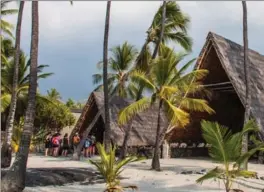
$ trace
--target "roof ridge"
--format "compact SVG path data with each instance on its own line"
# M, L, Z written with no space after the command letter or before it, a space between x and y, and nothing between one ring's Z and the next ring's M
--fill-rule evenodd
M206 39L212 39L217 43L216 41L218 40L216 39L217 37L226 40L224 41L228 41L234 44L243 48L244 46L238 43L224 37L218 34L211 31L210 30ZM260 54L259 52L249 48L249 51L256 54L260 55L260 56L264 57L264 55Z

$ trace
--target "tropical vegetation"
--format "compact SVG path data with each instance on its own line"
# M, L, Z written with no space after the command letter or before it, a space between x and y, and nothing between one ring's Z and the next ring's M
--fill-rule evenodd
M133 81L144 84L145 87L147 87L151 94L149 97L145 97L133 103L119 112L119 122L121 125L125 124L138 113L143 111L154 105L158 106L157 128L155 149L152 164L152 168L156 170L160 170L160 165L159 161L160 153L160 147L163 142L167 130L165 127L161 130L161 117L163 108L169 121L169 127L184 127L190 122L189 115L189 111L198 111L211 113L215 112L208 105L206 100L193 98L189 95L200 92L204 89L198 81L202 79L208 72L205 70L195 70L186 74L186 71L193 61L193 59L178 70L177 67L184 57L185 54L178 54L168 47L164 45L161 45L158 56L151 64L151 68L148 76L143 72L139 70L133 72L132 77Z
M256 172L249 171L241 169L241 165L246 161L255 153L260 150L264 150L262 142L255 141L255 147L250 150L246 153L241 153L242 145L242 139L245 134L251 133L253 134L259 131L259 129L256 124L253 120L248 121L240 132L234 133L227 127L220 125L215 122L211 122L203 120L201 123L203 133L203 137L207 143L212 145L209 149L209 154L212 159L222 164L221 168L218 166L207 173L198 179L197 182L201 183L206 180L211 179L220 179L224 184L226 192L229 192L232 188L232 184L236 178L240 177L255 178L256 176Z
M96 145L100 158L100 160L89 160L89 162L95 166L97 170L105 180L107 186L105 191L110 192L120 191L119 192L124 191L124 189L129 189L127 188L133 189L137 189L137 186L132 185L128 186L122 186L120 183L120 175L123 170L123 167L128 164L134 162L139 161L144 159L132 156L126 157L125 159L119 160L116 159L116 147L114 146L110 146L109 151L110 152L106 152L105 147L101 143L97 143Z
M108 60L108 82L109 94L110 96L115 95L126 98L135 98L137 93L137 88L135 84L130 80L130 75L133 69L134 65L133 65L137 55L137 51L135 47L127 42L126 42L122 44L123 45L113 47L110 50L112 54L110 58ZM94 84L97 84L102 82L103 77L101 73L98 73L93 75L93 80ZM100 85L94 90L100 90L104 87L101 83ZM98 67L101 71L102 67L102 62L98 62Z

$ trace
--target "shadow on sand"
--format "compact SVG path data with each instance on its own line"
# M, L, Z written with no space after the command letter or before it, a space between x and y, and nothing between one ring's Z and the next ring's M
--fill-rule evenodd
M46 186L51 185L60 185L72 183L74 182L91 181L96 178L97 174L95 173L93 169L89 168L29 168L28 170L27 168L26 183L26 187ZM7 170L2 170L1 173L1 177L2 177L6 174Z

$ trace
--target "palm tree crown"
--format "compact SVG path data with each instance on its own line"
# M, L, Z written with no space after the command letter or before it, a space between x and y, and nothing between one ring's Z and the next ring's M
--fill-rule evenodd
M131 72L133 69L133 63L135 60L137 54L137 50L135 49L133 45L131 45L127 42L126 42L120 46L116 46L110 49L112 55L108 61L108 66L109 70L108 77L108 83L110 90L110 95L118 95L122 97L126 97L129 96L133 98L135 96L136 92L136 85L131 82L127 83L130 77ZM94 84L98 84L98 83L102 82L102 74L94 74L93 76L93 80ZM102 67L102 62L98 63L98 68L101 69ZM101 89L103 85L99 85L96 89L96 90Z
M133 80L139 83L144 83L148 90L152 93L150 97L144 97L121 111L119 117L119 123L124 124L128 122L135 114L146 109L152 104L156 103L158 100L162 101L167 111L167 115L171 123L171 125L183 127L189 123L189 116L188 111L205 111L211 113L214 111L208 106L206 101L202 99L197 99L189 97L188 98L189 94L197 92L202 90L204 88L197 82L193 82L194 79L198 80L204 77L208 72L205 70L196 70L186 74L184 74L188 68L194 60L192 60L186 64L179 70L176 68L180 61L184 58L185 54L178 54L165 45L161 45L161 49L159 51L159 57L151 63L151 68L149 77L146 76L146 73L138 70L133 72L131 76Z

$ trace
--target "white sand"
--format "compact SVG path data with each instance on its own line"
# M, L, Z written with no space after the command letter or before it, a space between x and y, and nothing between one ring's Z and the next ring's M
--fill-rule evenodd
M146 160L128 165L122 174L123 177L128 178L121 181L122 185L130 184L137 185L140 192L190 192L224 192L222 185L217 181L209 181L205 182L201 185L195 183L195 180L201 176L196 174L192 175L184 175L179 173L184 170L195 170L208 169L212 168L216 165L208 160L178 159L161 159L161 164L163 171L161 172L149 171L151 160ZM84 160L80 162L70 160L62 158L57 158L34 156L29 156L28 168L51 167L91 167L91 165ZM95 192L102 192L105 186L104 184L86 185L81 185L78 183L61 186L31 187L27 187L24 191L33 192L33 191L40 192L86 192L90 191ZM243 184L234 183L233 188L243 189L246 192L258 192L264 189L264 180L246 180L244 179L239 181ZM264 176L264 165L249 164L249 170L256 171L258 172L259 176Z

